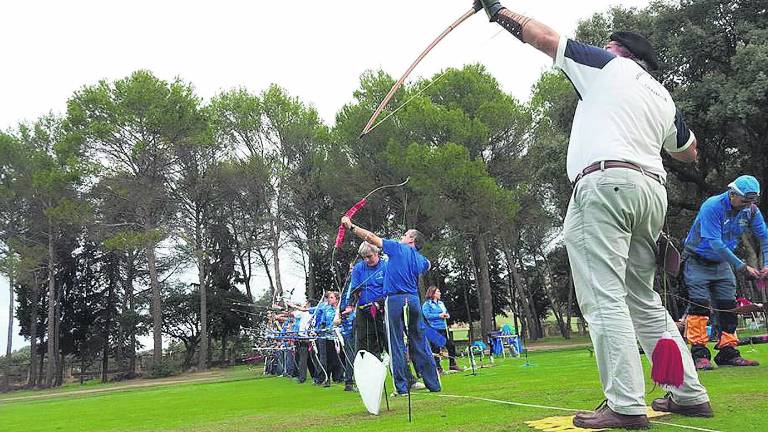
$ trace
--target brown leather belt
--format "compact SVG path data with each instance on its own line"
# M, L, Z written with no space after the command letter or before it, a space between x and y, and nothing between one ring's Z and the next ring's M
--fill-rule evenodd
M576 177L572 183L575 186L577 182L581 180L585 176L598 171L613 168L625 168L637 171L657 181L663 185L664 181L660 175L645 170L635 164L629 162L621 161L608 160L594 163L583 169Z

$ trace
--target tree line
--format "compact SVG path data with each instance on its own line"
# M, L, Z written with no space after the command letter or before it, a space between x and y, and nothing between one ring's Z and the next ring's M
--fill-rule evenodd
M185 80L163 81L144 69L122 79L87 85L70 96L65 114L51 114L0 133L0 271L10 280L12 311L22 325L18 331L31 342L29 386L61 385L65 357L87 365L100 358L105 381L110 357L128 377L135 374L139 337L152 334L153 368L163 364L162 336L168 336L185 354L184 364L207 368L217 348L226 360L228 346L249 344L248 332L264 322L264 307L254 306L248 314L234 311L233 304L271 305L291 295L284 286L281 259L295 259L304 271L306 298L317 298L338 284L332 268L346 268L357 247L349 238L337 254L331 253L340 215L374 187L410 180L406 186L375 194L354 220L387 238L415 226L429 238L424 251L434 265L423 284L438 284L454 321L480 323L472 338L482 338L494 329L497 315L513 313L527 339L542 337L544 321L553 319L564 338L570 337L573 319L579 317L567 260L559 235L571 190L565 171L567 140L578 96L560 72L544 72L534 86L528 103L507 95L482 65L473 64L410 83L399 90L388 109L410 102L361 140L360 130L395 80L379 70L364 73L351 101L340 109L332 126L323 123L314 107L274 84L260 93L238 87L204 102ZM699 161L687 166L665 157L670 204L667 224L674 238L683 238L701 202L745 172L768 181L768 12L763 1L699 1L655 2L644 9L613 8L580 23L576 38L601 46L614 28L646 33L657 50L662 67L656 78L669 88L699 140ZM256 270L266 272L268 287L251 286ZM181 283L179 273L196 269L194 283ZM759 258L751 242L744 242L746 254L752 262Z

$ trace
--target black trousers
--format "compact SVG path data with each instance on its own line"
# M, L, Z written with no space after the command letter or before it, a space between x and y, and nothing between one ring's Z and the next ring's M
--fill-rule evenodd
M317 357L319 361L318 369L318 374L314 379L321 382L333 380L339 382L343 380L343 368L335 348L335 345L333 340L319 338L316 340L317 352Z
M447 329L434 329L444 337L446 341L446 345L445 345L449 355L449 364L451 367L456 366L456 355L455 346L452 340L451 341L448 337ZM430 346L432 351L436 355L440 353L441 348L434 343L430 342ZM438 370L442 370L442 366L440 364L439 356L436 356L436 361Z
M308 341L296 341L295 351L297 367L297 379L299 383L305 382L307 377L308 363L309 352L308 349Z
M387 350L387 337L385 332L384 319L384 310L378 309L374 318L371 307L362 310L358 310L353 325L353 331L355 338L355 346L356 352L362 350L370 352L380 358L381 353Z

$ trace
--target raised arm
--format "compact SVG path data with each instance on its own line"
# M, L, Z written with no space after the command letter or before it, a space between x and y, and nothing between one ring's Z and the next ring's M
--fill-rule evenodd
M348 230L358 237L364 240L369 243L374 245L381 249L383 247L383 243L382 239L372 232L355 225L354 225L349 217L345 215L341 219L341 224L345 226Z
M529 44L554 59L556 57L560 36L556 31L544 24L534 19L512 11L502 6L499 1L493 0L475 0L474 5L476 11L483 7L491 22L496 22L511 33L514 36L523 42Z

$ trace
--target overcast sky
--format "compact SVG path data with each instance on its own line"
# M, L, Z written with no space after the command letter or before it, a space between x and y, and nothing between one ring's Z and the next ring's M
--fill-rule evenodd
M48 112L64 113L67 99L82 86L123 78L138 69L148 69L162 79L171 80L178 77L194 85L199 96L207 100L219 92L241 86L258 93L274 82L301 100L315 106L326 123L332 126L337 110L350 101L364 70L381 69L397 78L440 32L472 6L470 0L380 0L182 1L178 0L88 1L83 0L51 1L4 1L0 6L3 65L0 69L0 130L14 127L21 121L31 121ZM527 101L532 84L542 72L551 68L551 60L531 47L523 45L495 24L490 24L482 11L457 28L424 59L411 76L429 77L444 68L482 62L499 81L504 91ZM550 1L516 0L501 3L542 21L563 34L572 36L578 21L615 5L644 8L649 0L614 0ZM8 306L7 280L0 278L0 355L5 353ZM287 289L304 284L294 267L285 269L295 275L287 280ZM13 348L21 347L23 340L16 335Z

